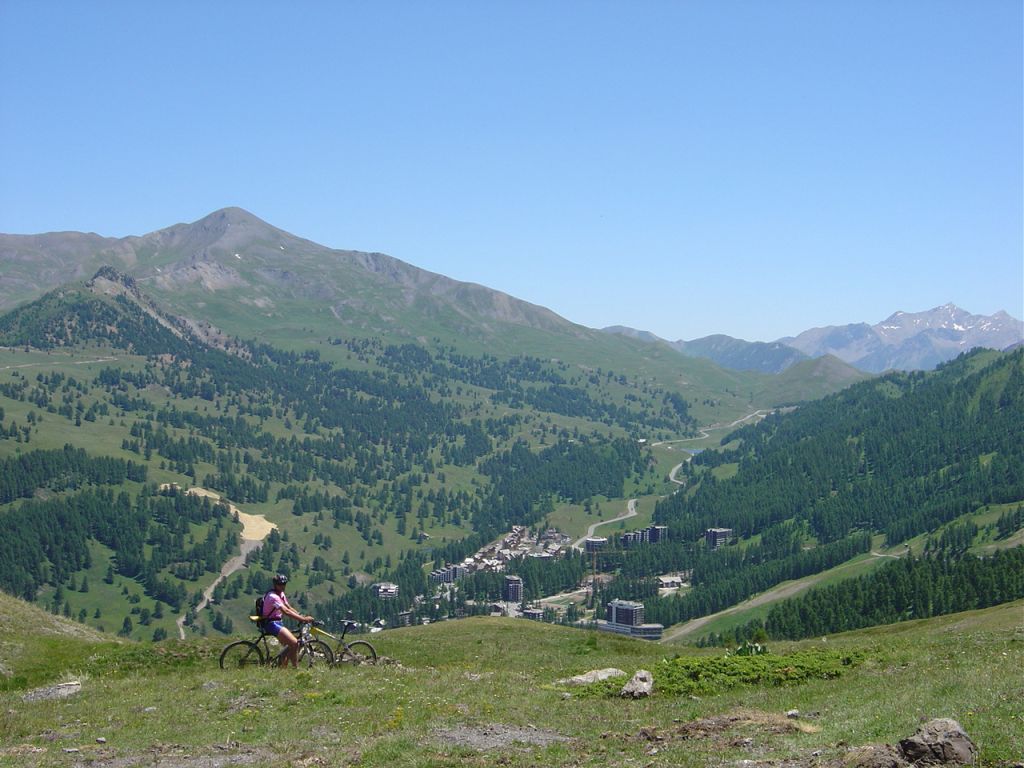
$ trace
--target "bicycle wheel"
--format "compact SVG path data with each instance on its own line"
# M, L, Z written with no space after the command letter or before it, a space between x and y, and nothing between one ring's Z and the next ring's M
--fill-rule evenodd
M377 658L376 652L372 645L368 642L360 640L344 644L339 654L336 658L336 663L351 664L371 664L376 662Z
M244 640L240 640L227 645L220 655L219 664L221 669L235 669L261 665L265 661L262 651L256 643Z
M333 653L329 646L324 642L317 640L312 640L302 646L299 653L298 664L301 667L310 668L314 666L328 666L332 664L334 660Z

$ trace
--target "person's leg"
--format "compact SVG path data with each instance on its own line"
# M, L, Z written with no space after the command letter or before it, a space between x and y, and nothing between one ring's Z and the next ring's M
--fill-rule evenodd
M279 643L286 648L280 664L282 668L286 667L289 663L293 668L297 668L297 655L298 641L289 629L282 626L276 636Z

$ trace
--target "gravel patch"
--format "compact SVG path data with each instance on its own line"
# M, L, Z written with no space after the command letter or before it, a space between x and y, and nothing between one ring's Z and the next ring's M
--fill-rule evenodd
M445 743L469 748L481 751L489 751L511 747L515 745L546 746L554 743L570 741L568 738L554 731L529 727L521 727L493 724L482 726L459 726L438 730L433 734L437 739Z

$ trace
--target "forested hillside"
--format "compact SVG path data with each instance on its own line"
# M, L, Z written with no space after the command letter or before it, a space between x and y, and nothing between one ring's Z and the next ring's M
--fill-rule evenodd
M1018 546L984 558L943 551L924 558L904 558L891 563L872 574L810 591L806 596L785 601L772 608L764 621L756 620L737 630L729 642L764 636L770 639L797 639L832 634L860 628L943 615L1006 603L1024 597L1024 548Z
M841 393L807 404L790 414L777 414L732 434L726 450L701 453L688 466L689 491L659 503L656 518L682 532L683 538L694 538L708 527L731 527L739 537L750 537L784 521L797 520L820 542L835 541L857 530L879 531L893 544L935 528L982 505L1021 501L1024 489L1024 351L1008 354L978 353L956 359L933 374L893 374L848 388ZM717 479L727 467L736 473L726 481Z
M643 520L669 526L663 542L625 547L614 534L598 558L575 553L510 561L505 572L521 575L527 601L578 588L601 572L585 601L561 616L568 622L616 597L645 600L648 620L668 625L720 610L781 582L824 572L868 552L879 533L896 544L992 506L1024 500L1024 375L1021 352L969 354L931 374L890 375L775 414L727 436L722 447L694 456L654 445L695 435L694 409L712 407L630 371L581 366L538 356L472 355L446 343L388 344L379 339L330 337L317 349L287 350L203 331L158 309L130 281L106 269L85 286L69 286L0 318L0 513L10 534L0 546L0 587L85 623L137 639L161 638L173 632L231 632L276 571L288 572L297 605L331 621L352 609L360 619L393 621L403 612L430 619L483 611L501 594L502 578L488 572L467 576L456 590L438 591L427 578L432 569L461 561L518 525L539 531L576 514L577 536L599 505L642 496L650 506ZM660 597L654 575L685 573L689 587L673 597ZM735 544L711 551L702 541L707 527L733 528ZM248 565L217 585L206 608L204 597L227 560L241 554ZM385 579L400 586L397 599L381 600L369 586ZM668 480L669 467L680 463L682 490ZM263 527L257 540L244 537L253 520ZM1012 514L999 527L1020 529Z
M634 579L616 581L606 594L645 600L648 619L669 624L719 611L778 583L827 570L871 548L873 535L884 534L881 544L895 545L941 529L924 549L954 560L964 557L981 533L971 517L999 504L1011 508L988 526L988 539L1005 539L1020 527L1019 505L1024 492L1024 351L1005 354L978 352L963 356L930 374L891 374L733 432L722 450L699 453L685 469L686 489L658 503L654 518L674 531L672 542L622 554L621 571ZM862 586L838 587L826 598L841 601L850 589L858 595L848 608L833 608L848 617L847 623L828 624L832 631L986 605L1020 597L1020 584L999 586L976 600L980 585L964 590L962 580L944 583L948 594L926 601L909 589L877 602ZM682 596L659 598L653 574L691 569L693 589ZM791 637L794 610L802 615L814 611L810 601L778 608L768 623L771 632ZM731 528L735 544L713 551L696 543L707 528ZM956 574L1003 573L1012 560L962 564ZM822 625L810 619L804 626L818 628Z
M292 573L299 603L329 611L341 596L360 606L373 579L391 578L407 585L399 602L362 607L365 619L409 607L431 566L458 558L517 524L537 524L556 502L582 504L597 496L620 499L638 487L662 484L637 436L692 434L695 424L684 397L617 371L591 370L533 357L468 356L449 346L397 346L366 339L329 339L333 353L343 353L347 366L325 362L316 351L296 353L230 339L215 348L145 302L130 280L111 292L117 273L103 272L103 292L90 285L61 290L0 318L0 458L0 512L11 535L0 548L0 587L101 627L137 637L164 636L177 613L198 630L229 630L275 570ZM244 570L217 588L213 611L188 611L236 548L239 526L226 506L179 490L197 485L270 520L277 526Z

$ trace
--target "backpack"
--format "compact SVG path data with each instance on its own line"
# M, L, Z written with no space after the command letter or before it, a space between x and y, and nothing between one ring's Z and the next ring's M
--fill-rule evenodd
M257 598L256 597L255 606L257 619L257 623L260 624L271 619L264 612L265 600L269 592L268 592Z

